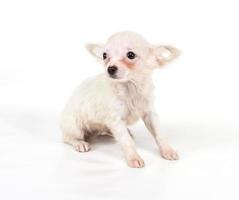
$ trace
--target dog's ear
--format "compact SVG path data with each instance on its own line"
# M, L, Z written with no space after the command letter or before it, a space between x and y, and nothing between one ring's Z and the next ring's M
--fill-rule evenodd
M153 46L151 49L155 58L156 61L159 67L163 66L167 63L173 60L179 56L180 55L180 51L176 48L170 45L161 45L157 46Z
M86 44L85 46L86 48L91 54L99 59L102 59L103 49L103 45L98 44L94 44L90 43L91 44Z

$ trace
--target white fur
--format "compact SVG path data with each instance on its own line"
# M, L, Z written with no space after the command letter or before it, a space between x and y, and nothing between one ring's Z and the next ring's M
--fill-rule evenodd
M159 131L159 124L158 117L154 111L153 102L153 92L152 73L153 69L157 68L174 59L178 54L178 50L171 46L155 46L151 45L143 38L136 33L128 32L121 32L112 35L105 45L101 45L91 44L86 46L90 52L104 63L105 73L84 81L76 90L65 107L61 117L61 126L63 134L63 138L64 142L73 145L76 150L83 152L88 151L90 147L86 140L87 136L94 135L112 135L118 141L122 148L126 159L129 166L134 167L143 167L144 163L136 151L133 140L126 126L137 122L140 118L144 121L146 126L154 137L159 147L162 156L166 159L173 160L178 159L178 155L161 137ZM114 65L118 68L114 78L110 77L107 71L108 67ZM136 58L131 60L126 57L127 51L132 51L136 54ZM103 60L102 57L103 52L107 52L107 59Z

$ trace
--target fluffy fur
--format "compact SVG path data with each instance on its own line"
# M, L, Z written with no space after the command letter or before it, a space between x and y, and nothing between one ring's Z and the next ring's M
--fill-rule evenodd
M165 45L157 46L151 45L142 37L136 33L128 32L121 32L113 35L109 39L104 45L91 44L87 45L87 49L95 56L102 61L105 69L105 73L89 79L85 81L77 88L62 112L61 119L61 126L64 142L70 144L78 151L85 152L90 150L90 146L87 140L88 136L95 135L112 135L118 142L121 146L127 162L130 167L144 167L144 162L137 152L134 143L127 126L136 122L141 118L150 132L154 137L163 158L170 160L174 160L178 159L178 154L161 137L159 129L159 121L153 105L153 91L152 74L153 70L162 66L177 57L179 51L174 47ZM113 75L109 73L109 67L115 66L117 70ZM135 58L130 59L126 56L129 51L135 54ZM104 60L102 54L105 53L106 57Z

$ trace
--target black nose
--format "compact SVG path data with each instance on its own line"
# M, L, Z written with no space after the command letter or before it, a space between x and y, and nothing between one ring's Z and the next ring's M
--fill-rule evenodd
M118 69L116 66L111 66L109 67L108 68L108 72L110 75L114 75Z

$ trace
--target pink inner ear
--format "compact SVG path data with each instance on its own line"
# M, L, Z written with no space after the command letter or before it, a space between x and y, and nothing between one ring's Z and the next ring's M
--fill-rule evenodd
M156 60L160 66L163 66L166 62L166 61L163 57L158 55L157 57L156 55Z
M157 61L160 66L162 66L176 58L179 54L179 51L174 47L167 45L166 46L162 46L156 47L155 52L155 56Z

